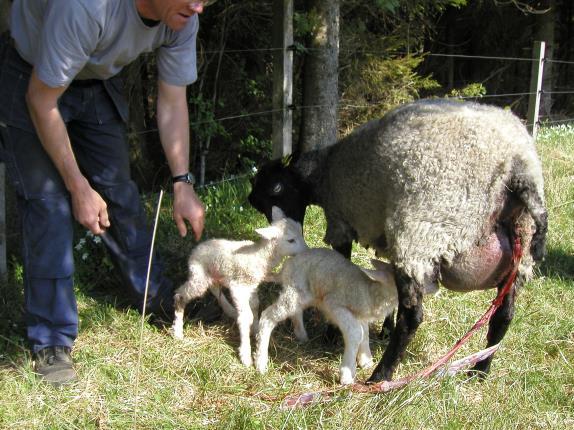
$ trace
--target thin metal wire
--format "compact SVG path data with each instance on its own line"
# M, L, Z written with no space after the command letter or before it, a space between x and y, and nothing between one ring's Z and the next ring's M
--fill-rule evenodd
M551 63L561 64L574 65L574 61L559 60L547 59L544 61Z
M143 303L141 313L141 320L140 333L138 359L136 367L135 395L134 414L133 419L134 429L137 429L137 417L139 401L139 380L143 346L143 336L145 324L145 315L149 286L149 282L153 257L153 253L161 205L163 194L163 189L161 189L159 195L155 218L148 262Z
M545 94L574 94L574 90L565 90L547 91L543 90L542 93Z

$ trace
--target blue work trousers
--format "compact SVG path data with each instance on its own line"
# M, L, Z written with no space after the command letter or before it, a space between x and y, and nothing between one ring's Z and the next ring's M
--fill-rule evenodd
M58 172L39 141L26 106L25 96L32 67L22 60L10 43L4 43L0 71L0 159L5 162L8 175L17 193L19 212L21 217L25 304L28 337L33 353L48 346L71 346L78 333L78 317L73 285L73 217L69 195ZM130 178L128 147L125 122L120 113L125 113L127 106L119 93L112 93L104 81L79 82L69 87L59 100L59 109L66 125L74 153L81 170L92 186L107 202L111 225L102 238L125 283L127 296L138 309L142 309L151 239L151 230L147 221L136 184ZM160 259L155 255L149 286L147 311L170 313L172 305L172 283L163 277Z

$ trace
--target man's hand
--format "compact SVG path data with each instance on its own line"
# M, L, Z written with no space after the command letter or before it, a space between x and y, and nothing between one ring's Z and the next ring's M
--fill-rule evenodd
M84 179L79 187L71 192L72 207L74 218L82 225L91 231L95 235L103 234L110 225L106 203L98 193L89 185L88 181Z
M182 182L175 182L174 188L173 216L179 232L182 237L185 237L187 233L186 221L190 223L196 241L200 240L204 228L205 210L204 206L197 196L192 185Z

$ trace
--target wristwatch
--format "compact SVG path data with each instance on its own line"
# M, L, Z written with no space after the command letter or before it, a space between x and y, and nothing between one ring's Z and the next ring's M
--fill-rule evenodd
M180 182L184 182L188 184L194 185L196 181L195 182L195 178L191 172L187 172L187 173L181 175L173 176L172 179L172 183Z

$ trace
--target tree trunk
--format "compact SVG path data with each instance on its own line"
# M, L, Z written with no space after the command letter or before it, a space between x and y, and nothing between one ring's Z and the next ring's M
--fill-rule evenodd
M330 145L336 141L337 131L338 81L339 29L339 0L311 0L310 5L310 10L317 18L317 25L311 36L305 60L303 82L303 99L304 111L302 117L302 128L299 140L299 149L304 152L320 147Z

